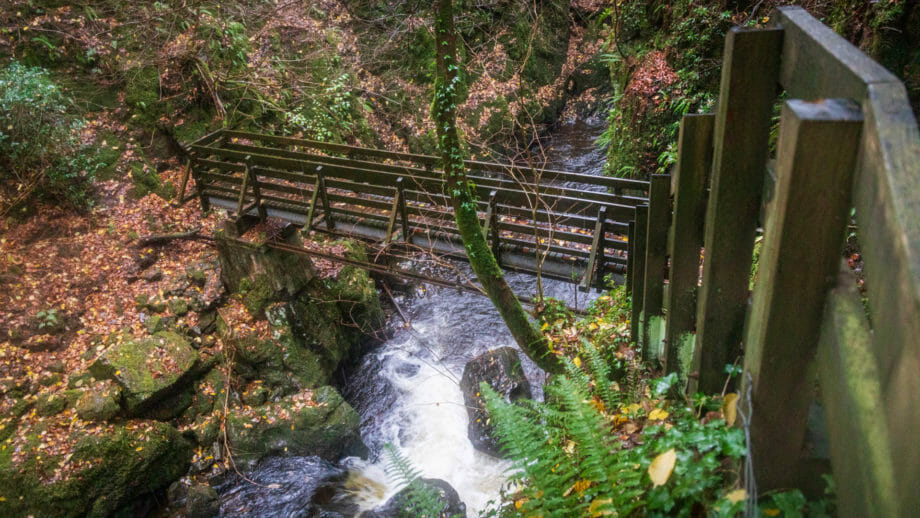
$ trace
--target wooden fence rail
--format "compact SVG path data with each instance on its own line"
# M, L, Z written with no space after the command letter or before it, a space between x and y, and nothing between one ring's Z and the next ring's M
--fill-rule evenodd
M636 211L629 275L634 307L634 335L646 356L681 376L689 390L719 393L726 382L725 366L744 358L739 390L750 430L750 456L758 490L816 486L817 474L829 468L806 439L809 416L819 401L824 411L831 467L836 480L839 513L843 516L920 516L920 408L920 175L920 134L902 82L799 7L784 7L775 12L771 29L731 30L726 39L720 97L715 115L689 115L682 120L678 156L669 198L660 195L653 179L648 210ZM867 287L862 302L853 273L841 259L847 228L855 222ZM775 163L767 175L771 116L782 91L789 100L782 103ZM752 249L760 228L763 241L753 292L751 288ZM670 236L664 253L660 236Z
M336 230L389 245L397 235L405 242L457 257L465 257L452 214L451 200L436 157L363 148L230 130L221 130L205 136L190 145L191 165L203 209L215 205L234 211L241 223L274 215L308 229ZM580 283L584 289L602 287L605 274L621 274L626 270L628 221L634 219L635 205L647 202L648 182L485 162L466 161L488 239L504 267Z

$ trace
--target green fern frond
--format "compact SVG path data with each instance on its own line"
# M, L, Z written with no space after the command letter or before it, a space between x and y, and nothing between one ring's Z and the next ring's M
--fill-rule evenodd
M401 488L409 485L421 477L421 473L418 469L414 467L410 460L391 443L384 444L384 452L387 458L387 462L385 470L392 483Z

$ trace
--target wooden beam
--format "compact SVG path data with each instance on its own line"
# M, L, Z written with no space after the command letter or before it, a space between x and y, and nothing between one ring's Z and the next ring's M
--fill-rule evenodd
M809 370L816 351L826 293L833 284L843 244L851 202L851 192L863 115L855 105L845 100L828 100L818 103L793 100L785 103L782 113L777 155L777 185L761 252L758 277L745 336L744 379L742 394L750 390L753 403L751 422L751 456L759 490L764 491L794 486L802 453L809 409L813 401L813 382Z
M720 94L715 122L712 178L707 210L704 241L705 251L702 285L698 299L696 350L699 356L693 362L699 366L699 390L709 394L721 392L724 382L724 367L739 355L747 303L752 251L762 193L772 110L776 94L782 36L782 30L744 30L734 27L726 38Z
M396 192L398 200L397 204L397 208L399 212L401 221L403 240L408 243L410 240L412 230L410 226L407 212L406 199L403 180L405 179L401 177L397 179L396 186Z
M667 310L665 341L667 350L665 364L667 373L679 372L681 380L692 385L688 390L691 395L695 392L696 378L687 376L698 368L692 365L696 318L696 299L700 273L700 255L703 242L703 224L705 216L706 186L712 161L712 140L715 116L711 114L687 114L682 119L680 125L674 195L674 208L671 226L669 288L665 306Z

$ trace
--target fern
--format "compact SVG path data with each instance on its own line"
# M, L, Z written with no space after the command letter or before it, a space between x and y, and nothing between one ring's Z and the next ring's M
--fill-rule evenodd
M422 518L436 518L447 517L446 510L448 503L442 500L439 490L425 482L421 477L421 473L404 454L388 442L384 447L384 451L387 457L387 464L385 468L387 475L396 486L404 489L403 497L398 499L399 516L410 516Z

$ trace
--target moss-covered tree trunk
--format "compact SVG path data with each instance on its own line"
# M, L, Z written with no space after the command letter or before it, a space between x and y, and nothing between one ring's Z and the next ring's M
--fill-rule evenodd
M559 360L550 350L548 342L530 320L518 299L508 285L498 264L483 234L476 208L476 201L465 171L464 155L456 123L459 83L459 59L457 51L457 37L454 29L452 0L438 0L435 25L437 72L434 101L432 107L447 186L450 191L454 214L469 261L481 284L502 317L521 349L540 367L551 372L557 372L562 369Z

